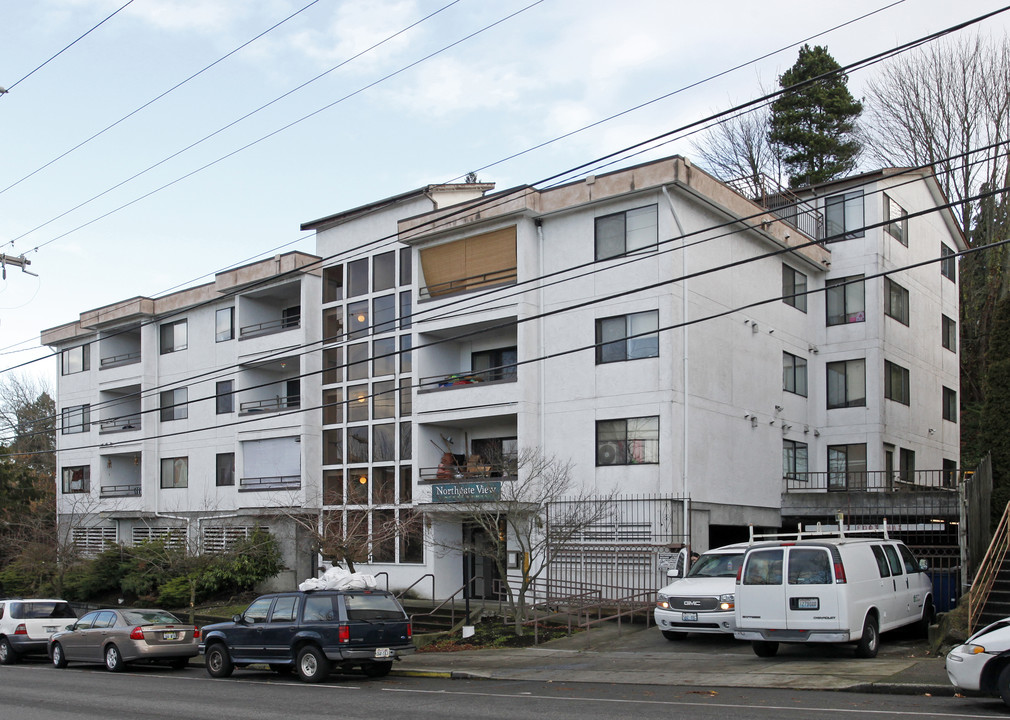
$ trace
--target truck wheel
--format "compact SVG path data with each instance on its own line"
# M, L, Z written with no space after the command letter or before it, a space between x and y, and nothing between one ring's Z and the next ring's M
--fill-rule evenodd
M861 658L875 658L879 649L879 634L877 621L874 616L868 615L865 619L861 637L856 646L855 655Z
M752 641L752 648L756 655L764 658L773 657L777 654L779 646L779 642L767 641Z
M232 675L234 666L226 648L222 642L215 642L206 649L206 669L209 675L214 678L226 678Z
M661 633L667 640L672 641L682 641L686 639L688 633L684 632L672 631L665 630Z
M330 662L319 648L313 645L307 645L298 652L296 667L299 676L302 681L312 683L322 682L330 673L332 668Z

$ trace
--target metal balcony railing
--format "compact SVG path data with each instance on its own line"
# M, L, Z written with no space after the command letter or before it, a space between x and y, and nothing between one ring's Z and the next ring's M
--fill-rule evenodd
M423 300L447 295L467 290L493 286L503 284L514 283L517 279L517 268L513 267L472 276L421 287L419 291L419 297Z
M419 480L429 482L454 482L492 478L515 479L517 474L517 462L494 463L472 462L464 465L442 465L432 468L419 468Z
M100 371L111 368L140 362L142 355L140 351L124 353L100 359Z
M272 398L260 400L242 402L240 405L240 414L249 414L273 412L278 412L284 410L300 408L300 395L293 395L291 396L276 396Z
M116 484L114 485L102 485L100 488L100 497L137 497L142 495L142 486L139 484Z
M815 240L824 239L825 227L822 213L812 204L801 199L793 192L765 174L760 173L752 176L730 180L726 184L745 197L768 210L782 221Z
M941 490L955 491L960 477L960 470L923 470L914 472L886 471L855 471L790 473L785 476L787 493L808 492L836 492L850 491L873 492L906 492Z
M421 378L419 384L419 392L425 392L449 389L457 389L480 384L513 383L517 381L516 365L492 368L476 372L463 371L447 374L443 374Z
M142 425L141 420L141 415L125 417L119 417L102 420L99 423L100 429L100 433L123 432L127 431L140 430Z
M239 492L249 492L279 490L289 490L301 488L301 478L297 475L292 476L258 477L239 478Z
M272 321L245 326L240 328L239 335L239 340L295 329L300 327L300 315L294 315L288 317Z

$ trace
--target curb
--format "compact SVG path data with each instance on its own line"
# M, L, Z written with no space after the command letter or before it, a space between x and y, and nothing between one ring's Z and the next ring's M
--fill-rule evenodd
M957 691L953 686L924 683L915 684L911 683L906 684L898 683L884 683L864 683L851 686L840 690L842 692L848 692L902 695L927 695L947 697L953 697L957 696Z
M393 670L388 674L391 676L429 678L450 679L458 676L456 673L445 671L408 670Z

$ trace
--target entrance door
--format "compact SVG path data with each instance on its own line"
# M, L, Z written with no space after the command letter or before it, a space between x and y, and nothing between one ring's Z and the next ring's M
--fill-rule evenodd
M468 597L482 599L497 599L496 591L496 580L501 578L494 558L495 546L490 539L486 530L478 525L465 523L462 528L463 536L463 564L464 582L472 578L472 593L468 590Z

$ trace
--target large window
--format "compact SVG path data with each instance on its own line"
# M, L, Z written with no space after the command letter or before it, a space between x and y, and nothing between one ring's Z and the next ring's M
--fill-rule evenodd
M188 457L161 458L161 471L160 486L165 489L174 488L184 488L188 487Z
M884 280L885 304L885 314L890 317L907 326L909 325L909 294L908 290L892 280L892 279L886 276Z
M188 341L187 320L181 320L175 322L167 323L160 326L160 353L165 354L186 350Z
M392 294L374 298L373 300L372 333L378 334L395 330L396 326L396 310L397 296Z
M784 303L804 312L807 311L807 276L787 265L783 264L782 269L782 294Z
M658 340L658 311L649 311L605 318L596 320L596 363L600 364L653 357L659 357Z
M61 485L62 493L67 494L90 493L90 466L77 466L65 467L61 469Z
M826 233L828 240L837 240L863 237L865 233L864 208L863 194L861 190L831 196L825 199L825 213Z
M234 412L234 380L216 382L216 414L226 414Z
M942 276L956 283L956 261L955 252L946 245L941 242L940 253L941 258L940 267Z
M955 390L943 386L942 391L942 407L943 419L952 422L957 422L958 410L957 394Z
M596 218L595 223L595 255L597 260L619 257L630 253L657 248L658 243L658 231L657 204Z
M865 444L850 444L828 446L828 490L862 489L866 487L866 477L867 465Z
M86 432L90 430L90 404L63 408L61 418L61 434L73 434Z
M783 476L788 478L804 477L808 472L808 444L790 440L783 440Z
M907 211L885 193L883 197L884 203L884 207L885 221L889 221L889 224L884 226L884 230L894 237L898 242L907 247L909 242L908 237L908 226Z
M864 283L861 275L826 280L825 300L826 304L826 321L828 326L860 322L865 321L865 300Z
M67 375L90 370L90 344L83 344L83 345L68 349L61 352L61 375Z
M354 297L366 294L368 291L368 259L364 258L348 263L348 297Z
M885 361L884 366L884 394L885 398L907 405L910 405L910 393L909 370L889 361Z
M233 486L235 483L235 453L218 453L216 456L216 486Z
M188 417L188 393L187 388L178 388L178 389L163 391L160 395L160 419L163 421L170 421L184 419Z
M956 353L957 347L957 329L956 322L946 315L942 315L942 347Z
M799 357L787 352L783 352L783 390L790 392L806 397L808 393L807 386L807 362L805 358Z
M508 347L471 353L471 368L472 374L477 375L482 381L515 380L517 376L517 347Z
M866 402L865 379L865 359L856 359L845 361L827 363L827 405L828 409L865 406Z
M323 303L328 303L341 300L343 299L343 265L339 264L323 268Z
M217 309L215 316L215 339L217 343L234 339L234 307Z
M659 462L659 418L657 416L597 421L596 428L597 466L640 464L655 464Z
M372 259L373 266L372 291L377 292L395 287L396 282L395 267L395 251L391 251L376 255Z

